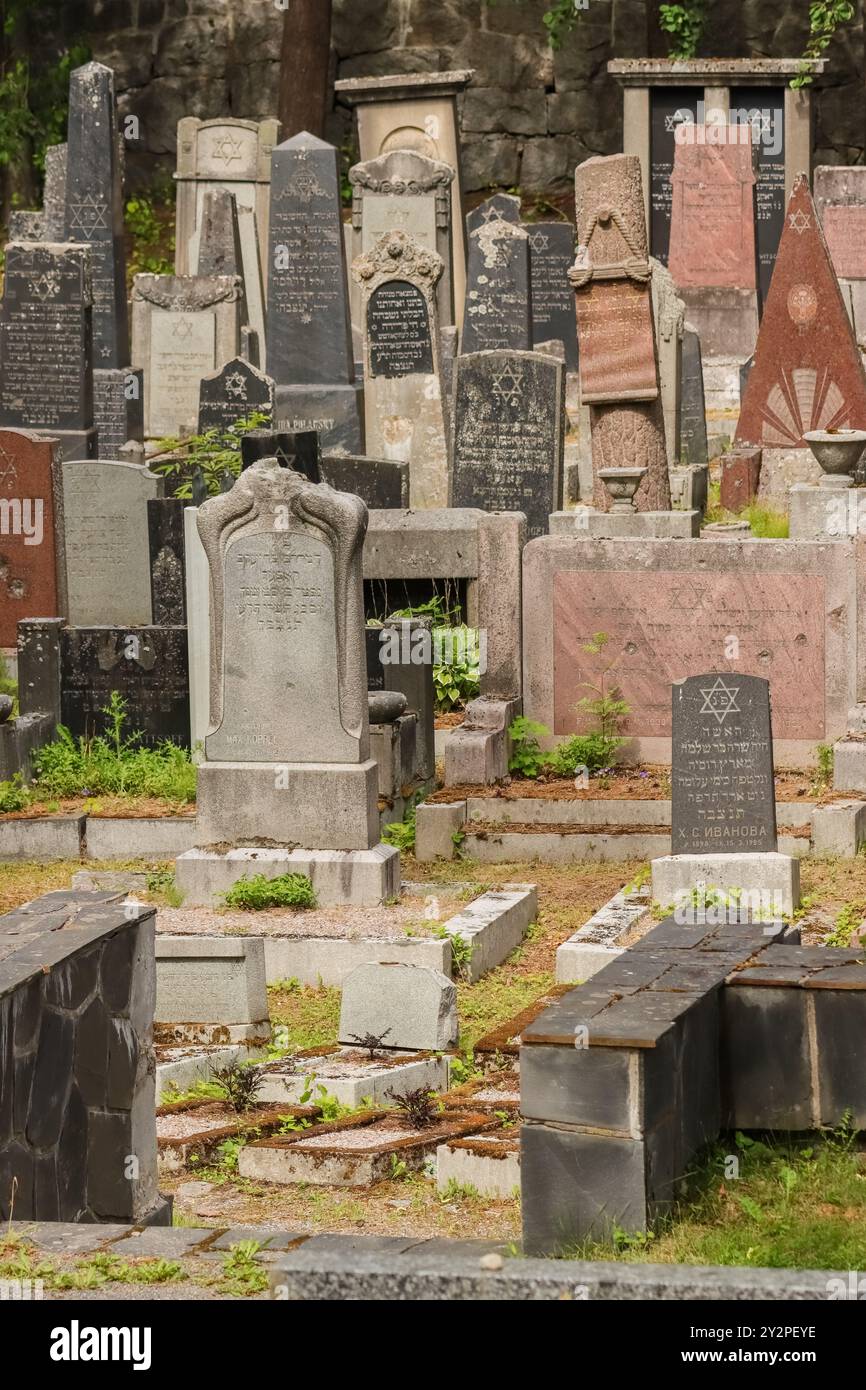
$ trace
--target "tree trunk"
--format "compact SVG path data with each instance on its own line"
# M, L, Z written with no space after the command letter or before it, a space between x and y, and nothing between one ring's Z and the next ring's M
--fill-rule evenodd
M285 140L305 130L316 137L323 138L327 111L332 0L289 0L283 23L278 113L282 126L281 138Z

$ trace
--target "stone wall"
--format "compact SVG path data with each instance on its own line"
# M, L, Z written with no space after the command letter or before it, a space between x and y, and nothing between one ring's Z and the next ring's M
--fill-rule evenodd
M157 1192L154 1075L152 1036L155 991L154 908L143 908L137 919L129 920L119 894L70 891L53 892L0 917L0 1219L88 1221L171 1219Z
M658 0L590 0L577 28L556 53L548 47L542 18L549 0L334 0L332 78L469 67L477 71L461 112L468 191L495 185L533 192L570 185L574 165L590 155L616 152L621 146L620 87L607 77L605 64L612 57L666 56L666 39L657 28ZM173 167L177 121L184 115L262 118L275 114L282 13L272 0L91 0L82 19L95 57L115 68L124 111L136 113L141 123L141 146L129 154L133 182L152 176L157 164ZM829 73L816 96L815 163L850 163L864 159L862 2L857 1L858 18L829 49ZM717 0L701 56L797 56L805 38L807 7L784 0ZM333 113L327 137L342 147L352 142L350 114L341 108Z

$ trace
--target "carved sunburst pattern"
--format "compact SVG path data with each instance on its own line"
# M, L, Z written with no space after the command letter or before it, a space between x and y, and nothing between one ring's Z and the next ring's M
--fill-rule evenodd
M825 370L805 367L782 373L782 379L771 388L761 412L763 419L763 441L767 446L786 447L798 445L804 434L811 430L841 428L848 420L848 409L842 391Z

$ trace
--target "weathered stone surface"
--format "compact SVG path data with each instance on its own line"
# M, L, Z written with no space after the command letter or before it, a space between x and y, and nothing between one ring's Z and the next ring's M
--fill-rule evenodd
M394 508L408 508L410 495L409 463L402 460L369 458L357 456L325 455L321 461L322 480L337 490L354 493L371 509Z
M657 350L659 389L662 408L668 466L673 467L679 463L681 443L681 396L682 344L685 316L685 304L678 295L670 272L657 261L652 259L651 291Z
M150 626L131 628L105 625L97 627L81 626L61 630L61 720L76 737L108 732L112 724L103 711L113 691L118 691L126 702L127 732L139 734L143 746L155 746L165 739L189 747L190 731L188 657L185 628Z
M760 677L723 672L688 677L672 686L672 850L673 854L728 853L777 850L771 718L768 681Z
M183 500L172 497L148 498L147 511L151 579L152 612L154 625L183 626L186 622L184 523L183 515L186 504Z
M63 463L63 490L65 523L69 622L83 627L104 624L148 624L152 621L146 501L162 494L163 481L140 465L101 460Z
M684 464L699 465L708 463L708 449L701 339L695 330L686 324L683 331L680 400L680 459Z
M518 224L492 217L470 235L466 300L462 344L462 352L502 349L529 350L532 343L530 296L529 243L526 231Z
M549 514L562 506L564 400L564 365L542 354L499 351L461 355L457 360L454 418L453 457L450 504L456 507L476 507L493 512L517 511L526 514L528 538L547 533Z
M458 1039L457 988L440 972L426 967L384 962L363 965L350 972L344 980L338 1038L348 1045L369 1034L379 1038L385 1048L411 1048L437 1050L451 1046Z
M369 252L353 262L353 277L361 289L364 332L365 413L367 446L372 454L401 459L409 464L410 504L414 508L445 506L448 494L448 441L447 400L442 389L438 317L435 291L443 269L442 259L401 231L386 233Z
M841 278L856 280L866 279L866 172L862 166L819 166L814 170L813 185L815 203L836 274Z
M97 455L104 459L119 458L121 449L130 441L144 441L144 390L142 369L127 368L117 369L96 368L93 373L94 423L97 433Z
M321 452L318 435L314 430L294 433L264 429L254 429L244 433L241 438L241 455L242 471L261 459L276 458L281 467L289 468L303 475L309 482L316 483L321 482Z
M245 940L230 937L176 936L161 934L156 943L156 1002L155 1019L156 1023L259 1024L268 1019L264 942L261 938Z
M566 366L570 372L578 369L578 349L574 297L566 274L573 264L575 228L570 221L526 224L529 245L533 347L551 340L559 340L564 344Z
M17 646L17 622L35 612L49 616L65 616L67 603L62 479L58 442L20 430L0 430L0 603L0 648Z
M145 432L148 436L175 437L196 433L200 380L239 354L242 280L232 276L183 277L142 274L134 276L132 299L133 358L145 369Z
M96 368L123 368L129 365L129 338L124 240L122 173L114 73L101 63L90 62L72 72L70 79L64 239L90 245L93 297L93 361Z
M720 143L710 137L719 133L717 128L690 124L687 139L677 140L672 177L673 193L668 266L678 289L710 287L756 288L754 193L755 179L752 164L751 128L747 125L724 127L720 133L730 137Z
M490 223L501 220L519 226L521 207L520 198L514 195L502 193L495 193L466 214L466 229L468 238L476 231Z
M736 442L776 448L805 448L804 433L815 429L866 428L866 373L853 335L805 175L794 184L752 365L736 430Z
M367 756L368 738L360 565L360 555L366 524L366 508L358 499L312 483L273 460L261 460L244 471L232 491L201 506L197 524L211 567L214 641L211 654L211 730L205 743L208 761L358 763ZM278 723L272 717L276 708L282 711Z

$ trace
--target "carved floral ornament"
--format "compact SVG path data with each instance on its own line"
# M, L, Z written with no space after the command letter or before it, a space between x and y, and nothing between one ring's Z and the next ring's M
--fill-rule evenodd
M222 302L234 302L241 297L243 282L240 276L229 276L181 277L169 275L139 274L133 278L133 299L145 301L161 309L180 312L193 312L205 309Z
M405 279L420 285L424 289L431 292L441 276L444 266L443 260L437 253L424 248L413 238L403 231L393 231L383 235L370 251L356 258L352 266L353 277L362 288L371 291L384 281L392 279Z
M456 171L448 164L407 150L390 152L375 159L356 164L349 170L349 179L353 189L353 226L359 230L362 224L363 196L370 194L389 196L414 196L435 195L436 226L441 230L447 230L450 221L451 187Z
M645 284L651 279L651 269L647 257L641 255L630 234L625 220L615 207L601 204L596 210L588 225L584 243L578 246L575 263L567 272L568 281L574 290L579 290L591 282L595 274L592 263L591 242L593 234L598 226L605 228L616 227L632 254L615 264L605 263L603 273L597 278L627 278L639 284Z

